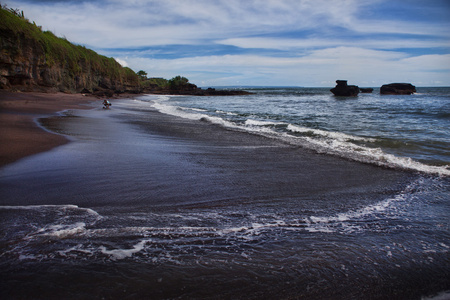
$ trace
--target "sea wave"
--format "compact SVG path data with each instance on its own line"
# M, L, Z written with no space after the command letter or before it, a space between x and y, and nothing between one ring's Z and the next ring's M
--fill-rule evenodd
M297 234L302 235L311 233L349 235L373 232L383 232L399 226L408 226L410 218L419 219L424 217L424 210L410 208L429 207L429 202L422 195L438 189L442 179L430 176L423 176L412 181L399 192L377 202L339 212L329 213L322 210L311 210L287 213L252 210L240 212L238 216L235 211L211 209L213 210L189 211L182 215L177 212L136 212L125 215L105 214L101 216L93 210L72 205L56 206L42 206L0 207L4 210L16 209L13 215L15 226L30 227L20 231L14 239L8 239L7 247L1 256L16 257L21 260L32 260L39 261L56 258L84 259L89 256L113 261L129 259L158 262L171 261L182 264L184 254L200 254L204 251L235 254L235 250L249 255L259 251L255 241L264 241L265 237L275 235L281 238ZM450 246L446 243L440 242L423 248L424 253L448 253ZM38 217L28 213L30 209L39 209L41 213ZM102 219L94 218L88 218L97 215ZM61 211L65 207L70 211ZM5 232L10 227L5 225ZM118 226L111 227L111 223Z
M32 234L35 236L46 237L51 237L61 239L72 237L80 234L86 231L86 222L77 222L72 224L58 224L48 225L43 228L39 229L36 233ZM30 239L30 236L26 237Z
M286 125L286 123L282 122L264 121L257 120L251 119L247 119L244 124L247 126L263 126L280 125Z
M416 195L422 193L428 189L434 188L435 183L431 180L421 177L412 182L402 191L393 197L389 197L376 203L372 204L356 209L351 209L347 211L333 215L326 216L312 215L302 220L307 224L307 230L311 232L327 232L350 233L363 230L371 223L377 222L378 219L396 218L402 213L400 211L402 206L407 206L414 201L420 201Z
M100 249L103 254L109 255L112 259L113 260L118 260L126 258L133 256L133 254L137 253L143 250L146 243L151 242L151 240L149 239L145 239L140 241L130 249L119 249L107 250L106 246L101 246Z
M293 132L310 134L314 136L325 138L330 138L335 139L339 141L356 141L375 142L376 140L377 139L361 137L338 132L331 132L323 130L310 128L306 127L301 127L303 126L289 124L286 129Z
M24 210L47 211L59 211L67 213L67 212L71 212L86 213L86 214L100 218L101 217L95 210L87 208L83 208L76 205L72 205L68 204L69 205L36 205L14 206L0 206L0 210Z
M384 167L414 171L442 176L450 176L450 166L446 165L442 166L437 166L429 165L416 161L411 158L398 156L388 153L379 148L370 147L364 144L376 142L375 138L351 135L340 132L328 131L314 128L310 128L288 123L251 119L246 119L242 124L219 116L208 115L206 111L196 111L167 103L168 97L162 97L152 102L152 106L162 113L189 119L205 121L224 126L228 128L241 130L262 135L268 137L282 140L291 144L313 150L320 153L333 155L360 162L373 164ZM275 126L285 125L285 131L275 130ZM221 115L228 115L224 111Z

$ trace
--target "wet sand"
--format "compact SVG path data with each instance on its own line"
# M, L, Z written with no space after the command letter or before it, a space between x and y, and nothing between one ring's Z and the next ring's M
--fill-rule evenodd
M0 167L18 160L27 156L47 151L55 147L66 144L68 140L66 137L49 132L39 127L35 121L38 118L54 115L61 111L71 109L87 109L91 108L86 104L101 100L93 96L78 94L54 93L22 92L12 92L0 90ZM124 95L120 97L126 98L129 95Z
M147 205L149 201L155 206L196 205L225 201L229 203L247 201L251 203L265 199L277 199L346 198L367 203L375 201L386 194L396 192L409 178L405 173L320 154L258 135L232 130L203 121L190 120L163 114L151 108L143 109L129 108L127 100L115 103L111 111L104 111L99 108L89 111L79 112L69 116L40 119L46 127L76 139L73 143L44 155L40 155L40 159L16 167L25 168L31 183L18 187L14 185L15 177L5 178L4 185L9 187L3 195L3 205L73 204L88 207L119 204L122 208L127 204ZM353 204L348 200L338 205L340 211ZM46 178L41 172L45 169ZM46 190L47 184L52 189Z
M50 150L55 147L67 143L68 139L63 136L51 133L39 127L35 121L36 118L55 114L60 111L68 109L82 109L86 107L82 105L97 99L91 97L87 97L80 94L48 93L27 93L0 91L0 145L0 166L8 164L30 155Z
M69 114L41 119L45 126L73 138L71 143L2 168L0 205L5 206L3 230L10 229L7 235L8 255L3 257L3 290L15 298L85 298L93 295L106 298L190 299L195 298L304 299L394 298L409 299L443 290L447 285L441 280L437 286L420 285L429 272L434 280L446 272L426 264L409 265L422 257L409 251L424 239L422 232L410 232L410 219L400 224L396 206L391 221L383 208L376 209L384 203L402 203L402 196L416 175L404 171L383 168L316 153L272 139L223 127L204 121L190 120L162 114L150 106L133 106L133 101L117 100L111 109L75 110ZM407 245L408 250L392 262L390 252L393 242ZM25 236L34 238L33 243L23 237L22 229L29 224L33 225ZM445 258L436 253L433 259L445 268ZM345 230L361 226L360 231ZM350 269L344 275L342 265ZM426 253L425 263L432 254Z

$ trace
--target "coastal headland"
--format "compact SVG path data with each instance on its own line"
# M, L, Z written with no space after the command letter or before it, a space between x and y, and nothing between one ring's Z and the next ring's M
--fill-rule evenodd
M244 91L221 91L210 88L206 89L199 88L184 77L177 76L169 80L161 78L147 78L145 71L135 72L129 68L122 66L112 58L105 57L83 46L72 44L67 39L56 37L51 31L43 31L41 27L25 18L23 12L0 6L0 46L2 50L0 54L0 144L0 166L13 162L23 157L51 149L68 142L65 137L48 132L38 126L35 119L47 115L51 115L63 110L86 108L85 104L98 99L110 98L126 98L132 95L147 93L180 95L219 96L249 94Z
M191 83L185 77L177 76L169 80L162 78L147 78L147 73L142 70L136 72L129 68L123 66L113 58L101 55L92 50L80 45L73 44L66 39L58 37L49 31L43 31L41 27L25 18L23 12L0 6L0 45L1 49L0 58L0 89L9 91L32 92L57 92L90 94L100 97L111 97L115 95L128 93L137 94L144 93L201 95L241 95L247 93L242 91L217 91L212 88L202 89Z

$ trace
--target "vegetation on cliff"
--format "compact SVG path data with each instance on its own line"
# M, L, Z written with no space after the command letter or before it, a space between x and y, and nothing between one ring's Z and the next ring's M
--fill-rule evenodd
M196 95L202 96L209 95L226 95L249 94L243 91L217 91L211 88L204 90L189 82L186 77L177 76L169 80L162 78L147 78L147 72L141 70L136 73L129 68L123 67L113 58L105 57L83 46L73 44L66 39L58 37L49 31L43 31L41 27L25 18L23 11L8 8L0 4L0 89L6 89L16 91L74 92L91 93L100 96L109 96L126 92L131 93L146 93Z
M0 44L1 48L0 59L0 88L23 90L56 90L70 92L112 90L116 92L139 91L139 77L131 68L123 67L112 58L105 57L83 46L70 43L67 39L56 37L51 31L43 31L41 27L31 22L25 18L23 12L5 7L0 7Z

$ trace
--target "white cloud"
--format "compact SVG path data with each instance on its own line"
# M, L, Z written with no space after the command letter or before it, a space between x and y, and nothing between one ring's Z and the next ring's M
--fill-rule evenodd
M354 47L361 47L379 49L419 48L427 48L446 47L450 48L450 40L437 40L427 41L416 39L405 38L405 39L357 39L352 40L348 39L343 39L329 38L331 39L315 38L290 39L282 38L256 38L252 37L250 38L233 38L217 41L218 44L229 45L249 49L253 48L266 49L291 50L330 47L347 46L350 44Z
M433 35L448 38L450 37L450 33L446 28L441 25L415 21L408 21L376 20L367 22L363 20L354 20L353 22L347 25L347 27L357 32L366 33L400 34L417 35L421 35L426 36Z
M124 67L128 67L128 65L126 61L122 59L118 58L114 58L120 65Z
M446 71L447 73L446 77L450 80L450 53L445 55L424 55L413 57L406 58L400 61L400 63L405 64L405 68L409 67L413 72L441 72Z
M316 86L333 86L336 79L346 79L353 84L375 86L380 86L385 83L401 81L415 83L419 82L423 85L434 85L437 80L443 81L446 85L450 85L450 76L443 76L441 72L450 59L450 55L437 55L409 58L407 54L388 51L380 51L346 47L339 47L314 51L305 56L289 58L265 56L259 55L239 55L207 56L173 59L129 58L129 65L134 69L144 69L152 76L169 78L181 74L188 77L194 83L206 82L203 85L232 85L238 82L248 84Z
M329 0L284 0L260 1L224 0L218 1L196 0L177 1L173 0L145 1L141 0L127 1L66 2L41 4L40 2L28 3L13 0L11 6L23 7L27 16L48 29L65 36L77 43L86 44L97 48L114 47L136 47L154 45L181 44L193 44L203 40L230 39L262 34L277 34L287 31L306 31L319 29L323 31L336 26L346 28L351 31L369 33L419 33L423 34L448 32L440 26L435 26L413 22L365 19L362 13L368 5L373 5L374 1L348 0L334 1L330 4Z
M373 8L381 7L386 4L386 0L218 0L131 0L75 1L47 2L19 0L10 0L8 6L23 9L26 17L47 29L74 42L96 49L103 54L115 57L120 63L125 64L136 70L146 70L150 75L170 78L177 75L185 75L194 82L234 84L238 81L248 84L301 85L310 86L333 85L336 79L341 78L356 82L373 82L378 85L391 81L443 82L450 86L449 55L437 55L428 49L433 48L442 52L450 48L450 33L447 29L448 22L419 22L413 17L396 18L392 13L388 19L383 14L367 16ZM150 59L149 53L161 58L161 52L151 47L160 45L235 46L248 55L223 55L219 51L203 56L186 53L183 47L174 50L173 59ZM419 56L407 48L421 49ZM132 50L140 47L149 49L145 51ZM390 0L401 5L413 5ZM127 49L126 52L113 49Z

